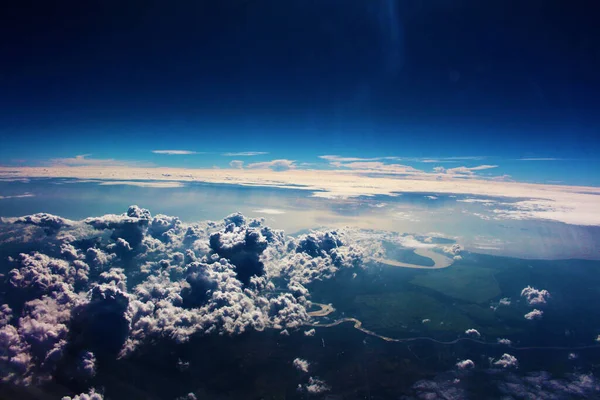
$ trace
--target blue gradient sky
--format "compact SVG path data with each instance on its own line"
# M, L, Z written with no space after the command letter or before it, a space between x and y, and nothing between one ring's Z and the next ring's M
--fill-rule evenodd
M0 165L21 165L84 154L92 157L144 161L159 165L198 167L227 166L230 159L219 153L237 151L265 151L268 155L252 157L252 162L282 158L315 163L318 155L428 157L483 156L487 158L446 166L499 164L493 174L508 174L521 180L600 185L600 112L600 54L597 41L600 31L589 0L573 4L557 1L463 1L325 0L319 1L213 0L173 3L164 1L102 2L15 2L0 18L0 138ZM209 153L190 156L152 155L154 149L182 149ZM514 161L523 157L561 158L553 161ZM436 165L406 161L399 162L427 169Z

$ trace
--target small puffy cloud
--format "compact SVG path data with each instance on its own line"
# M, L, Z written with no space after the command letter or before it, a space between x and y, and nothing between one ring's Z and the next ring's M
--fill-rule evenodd
M242 169L244 164L244 161L238 160L232 160L229 164L231 168L238 169Z
M269 169L273 171L284 171L296 168L295 161L286 159L278 159L275 160L264 162L251 163L247 165L247 169Z
M232 157L257 156L260 155L265 155L269 154L268 152L254 151L248 151L246 152L230 152L222 153L223 156Z
M509 298L503 298L499 300L499 305L504 306L510 306L511 304L511 299Z
M310 364L309 362L305 360L300 358L297 358L293 360L293 363L294 367L300 371L307 373L309 369Z
M499 359L493 362L493 365L502 367L503 368L517 368L518 366L518 362L517 358L509 354L505 353Z
M95 376L96 372L96 358L93 352L86 351L80 356L80 361L78 366L78 370L86 377L91 377Z
M497 341L498 344L508 345L508 346L512 345L512 341L508 339L504 338L498 338Z
M481 334L475 329L467 329L465 332L466 335L473 337L477 337L477 338L481 337Z
M73 397L68 396L64 396L61 400L102 400L105 398L101 394L97 393L94 388L92 388L86 393L82 393Z
M427 318L422 320L422 324L425 324L430 322L431 320Z
M525 314L524 317L525 318L529 320L532 320L541 319L543 315L543 311L536 309L535 309L530 312Z
M526 286L522 291L520 296L525 297L528 304L534 306L544 304L546 304L547 299L551 297L549 292L545 289L541 290L536 289L530 286Z
M309 377L308 383L304 384L298 384L298 391L307 393L312 395L319 394L327 391L331 389L325 384L325 382L317 378Z
M468 359L464 359L466 360L462 360L456 363L456 366L457 368L462 370L467 369L471 369L475 367L475 363L472 360Z
M456 243L450 246L446 246L442 247L442 250L446 253L456 256L460 254L463 250L463 247L459 244Z
M316 331L314 328L306 331L304 331L304 335L310 337L315 336Z
M184 155L203 154L195 151L183 150L154 150L151 152L156 154L173 155Z

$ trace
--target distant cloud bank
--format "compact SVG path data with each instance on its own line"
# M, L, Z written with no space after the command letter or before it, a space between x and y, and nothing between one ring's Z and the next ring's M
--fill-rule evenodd
M194 151L184 150L152 150L152 153L158 154L171 155L185 155L202 154L202 153Z

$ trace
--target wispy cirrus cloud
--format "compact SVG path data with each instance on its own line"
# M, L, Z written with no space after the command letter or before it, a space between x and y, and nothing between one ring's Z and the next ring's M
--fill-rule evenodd
M247 156L252 156L265 155L269 154L268 152L256 151L248 151L246 152L230 152L222 153L223 156L233 157L242 156L240 157Z
M522 158L516 159L519 161L561 161L565 160L564 158L544 157L524 157L526 158Z
M452 174L463 175L473 175L476 171L480 171L490 169L497 168L499 165L478 165L480 166L468 167L464 166L452 168L436 167L433 170L438 173Z
M5 195L7 196L0 195L0 200L7 199L22 198L35 197L35 195L31 193L27 192L22 194L16 195Z
M158 154L171 155L185 155L204 154L201 152L199 152L187 150L152 150L152 153Z
M357 157L344 157L336 155L322 155L318 158L326 160L330 162L363 162L385 160L398 160L401 158L392 156L378 157L367 158Z
M459 156L457 157L432 157L422 158L410 159L417 162L428 163L455 163L463 161L479 161L488 157L483 156Z

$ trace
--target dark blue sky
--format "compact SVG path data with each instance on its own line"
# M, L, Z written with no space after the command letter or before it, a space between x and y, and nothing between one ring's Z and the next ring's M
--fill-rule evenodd
M202 151L268 151L276 157L298 158L305 154L432 156L484 155L503 157L541 156L595 159L600 148L600 29L597 18L600 8L595 1L484 1L436 0L432 1L354 0L197 0L193 1L104 1L16 2L0 11L0 133L2 140L0 162L7 163L16 158L31 159L72 156L89 152L100 157L139 158L156 148L181 148Z

